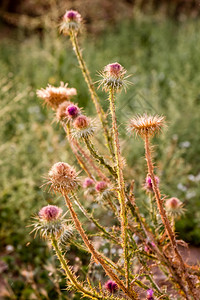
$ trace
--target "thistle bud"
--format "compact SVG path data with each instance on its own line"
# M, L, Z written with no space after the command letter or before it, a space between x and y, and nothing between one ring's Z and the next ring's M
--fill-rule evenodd
M67 117L66 111L68 106L72 104L70 101L66 101L64 102L58 106L56 113L56 117L57 121L64 121Z
M104 181L101 181L97 183L95 187L97 192L103 192L108 188L108 184Z
M73 238L74 233L74 229L72 225L67 225L69 226L65 226L62 233L59 238L59 245L64 249L62 250L67 250L67 248L70 244L72 236Z
M36 220L33 224L34 228L31 232L35 232L36 235L39 230L41 235L44 238L48 238L52 236L56 236L58 237L61 233L63 229L62 210L62 209L56 206L52 205L50 205L43 207L39 212L37 217L35 217L35 221Z
M90 120L87 116L83 115L80 115L74 120L73 124L74 128L73 132L73 136L78 139L82 138L86 138L92 135L93 135L94 131L94 127L91 125L91 121Z
M86 178L83 183L83 188L88 188L93 187L95 183L93 179L89 178Z
M101 80L100 81L100 85L98 86L102 86L104 90L108 91L110 89L114 89L112 90L118 91L124 86L125 86L127 82L124 77L126 72L126 71L120 64L116 62L116 63L109 64L106 66L105 67L102 73L100 73L100 74L103 79Z
M61 192L70 192L78 187L78 180L77 175L78 175L73 167L72 167L68 164L63 162L59 162L55 164L54 164L50 170L48 174L49 183L51 184L51 188L55 191Z
M63 19L60 26L60 32L61 32L65 35L70 35L72 31L73 32L76 34L80 31L82 23L82 18L80 14L77 11L72 10L66 11L65 16L64 14Z
M117 292L118 290L118 286L114 281L110 280L108 280L105 284L105 288L108 292L112 293L112 294Z
M146 178L144 188L145 188L147 192L153 192L153 186L151 177L148 175ZM156 176L155 176L155 180L157 184L158 186L160 181L159 178Z
M37 90L37 96L42 99L44 100L44 104L45 104L52 107L52 109L56 110L60 104L67 100L71 99L73 96L77 94L77 92L75 88L67 88L67 85L69 84L64 84L62 81L60 87L56 87L49 85L44 89Z
M154 293L152 289L148 289L150 290L147 290L147 299L150 300L154 300L153 293Z
M169 214L169 215L176 216L181 215L184 211L183 204L178 198L174 197L171 198L167 200L166 201L165 205L166 209Z

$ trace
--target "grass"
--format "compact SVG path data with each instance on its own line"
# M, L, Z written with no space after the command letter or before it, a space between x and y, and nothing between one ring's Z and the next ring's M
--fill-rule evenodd
M136 196L138 200L143 199L142 203L146 201L144 193L138 191L145 179L144 152L141 140L127 137L125 127L130 117L138 113L148 112L162 114L166 116L168 127L159 138L156 138L155 159L158 163L158 174L161 178L162 191L169 196L175 196L179 198L185 203L186 213L177 223L177 230L180 236L193 244L200 245L199 221L200 213L199 191L200 171L200 145L199 141L200 129L200 94L199 90L200 82L200 48L199 21L188 21L184 23L174 23L168 20L162 22L151 18L143 18L128 23L124 23L96 38L91 36L86 39L81 39L82 47L93 78L98 81L97 71L101 70L107 63L118 61L127 69L132 83L126 93L120 94L117 100L117 111L120 122L121 136L127 138L123 145L124 156L126 155L130 171L136 183ZM0 121L1 130L0 135L1 144L0 149L0 187L1 207L0 211L1 225L0 233L1 237L1 251L5 251L5 245L13 245L15 250L12 255L5 255L3 259L10 267L14 267L15 274L20 278L18 287L16 280L12 279L14 291L20 300L24 298L23 293L27 293L27 299L33 291L28 283L21 287L22 278L21 269L26 268L30 261L35 268L36 277L40 278L42 284L46 283L47 273L42 278L38 274L37 266L45 264L48 257L47 251L42 242L29 236L30 228L26 227L32 215L37 212L39 208L47 203L56 203L52 196L39 188L43 182L43 176L54 162L71 159L63 132L56 123L52 123L54 117L52 113L42 106L40 101L35 96L36 89L46 86L48 82L57 86L61 80L78 89L77 103L85 107L87 112L93 114L94 112L87 90L68 40L52 31L41 40L37 35L25 38L21 32L17 39L5 39L1 42L0 55L0 94L1 98ZM99 90L103 105L106 109L108 104L104 93ZM48 290L53 290L53 284L49 283ZM16 266L16 260L20 266Z

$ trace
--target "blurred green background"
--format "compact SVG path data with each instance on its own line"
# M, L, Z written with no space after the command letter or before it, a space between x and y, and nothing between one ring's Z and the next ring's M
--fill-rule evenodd
M20 6L12 6L12 0L9 5L1 9L0 74L0 94L1 98L0 117L0 164L1 168L0 179L0 271L0 285L5 299L63 299L55 287L58 283L57 275L52 275L56 262L49 254L49 250L41 240L29 235L31 218L44 205L61 201L39 187L44 183L43 177L54 162L72 160L62 129L53 121L54 114L45 108L36 96L36 90L45 86L49 83L58 86L61 81L68 82L70 87L75 87L78 92L76 101L89 115L94 115L94 110L68 38L59 35L56 25L65 8L78 8L86 19L85 30L80 37L80 43L94 81L98 80L98 72L108 63L117 61L127 69L132 83L127 90L118 96L117 105L117 113L120 126L124 156L126 156L129 176L135 179L136 187L135 191L138 202L146 197L141 187L144 181L146 171L143 145L140 139L131 138L127 135L126 127L130 118L137 113L149 112L166 115L167 126L162 135L154 140L156 147L154 153L155 159L158 165L157 172L161 179L162 192L170 197L175 196L184 202L186 213L177 223L176 228L178 235L192 245L200 246L200 188L200 73L200 22L196 6L187 7L174 5L175 1L169 7L164 0L162 6L156 5L156 1L152 1L152 5L145 5L140 1L120 1L116 7L108 1L94 1L88 13L79 0L72 7L70 1L63 5L48 4L46 10L37 1L33 1L37 11L31 15L19 1ZM103 107L107 108L106 94L99 90ZM60 284L64 287L63 279Z

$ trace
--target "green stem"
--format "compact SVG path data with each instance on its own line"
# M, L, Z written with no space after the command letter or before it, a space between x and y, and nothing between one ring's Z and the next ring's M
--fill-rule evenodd
M107 146L109 150L113 160L114 162L114 153L113 148L112 137L109 132L108 126L105 114L100 104L100 100L95 91L94 85L90 76L90 74L82 55L78 42L77 38L73 31L72 31L70 35L71 42L79 63L82 72L85 80L88 86L89 91L94 104L98 115L101 122L105 137L107 142Z
M72 194L74 198L75 202L79 208L85 216L88 219L93 222L98 229L103 232L103 233L107 239L110 239L115 243L121 246L121 245L118 239L116 238L108 232L106 231L104 227L100 225L96 219L90 214L87 211L82 205L79 200L73 192Z
M191 296L196 300L199 300L196 296L197 289L196 288L191 280L189 276L182 257L178 249L176 240L175 235L171 227L164 208L163 203L158 185L155 178L154 171L154 167L152 162L151 153L150 149L148 131L145 136L145 154L147 163L148 171L151 177L153 187L153 191L154 191L157 204L161 218L169 237L172 247L177 258L179 262L180 270L182 274L183 278L184 278L188 285L188 289ZM188 297L187 292L186 293L186 297Z
M57 256L60 262L63 269L64 269L67 276L70 281L76 288L79 291L85 296L86 296L92 299L106 299L101 296L97 294L98 295L96 295L83 287L78 281L68 265L67 262L64 258L61 251L58 246L58 244L54 236L52 236L51 241Z
M93 245L88 238L88 237L85 232L72 205L71 201L68 196L67 193L63 192L63 195L65 199L66 203L67 206L69 210L74 223L77 230L81 236L86 246L96 262L100 263L107 274L111 279L117 283L117 284L130 299L137 300L138 298L136 292L132 290L128 290L120 279L106 263L101 253L96 250Z
M84 140L87 147L91 154L95 159L95 160L106 168L107 168L111 175L115 177L116 179L117 175L114 169L107 163L105 161L103 157L104 156L99 155L95 149L92 143L91 144L91 140L87 137L84 137Z
M124 257L124 267L125 271L126 283L127 288L129 288L130 281L129 280L129 268L128 247L128 237L127 232L128 222L126 209L125 200L126 202L125 188L124 179L122 170L123 168L121 155L120 151L120 147L118 133L116 117L115 109L114 96L114 91L111 87L109 96L110 104L110 109L112 117L112 125L114 141L115 156L117 168L117 172L118 184L119 188L118 193L120 205L121 228L122 239L123 243Z

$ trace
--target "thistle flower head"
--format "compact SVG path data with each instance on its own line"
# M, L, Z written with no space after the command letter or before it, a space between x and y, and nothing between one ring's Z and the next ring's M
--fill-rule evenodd
M73 125L74 128L73 133L72 131L74 137L78 139L82 138L86 138L93 135L95 129L93 125L92 127L91 121L87 116L83 115L80 115L74 120Z
M62 214L62 209L56 206L52 205L49 205L44 207L40 210L38 216L39 214L40 219L44 220L48 222L57 220Z
M44 89L37 90L37 96L42 99L43 99L45 104L52 107L53 110L57 109L59 105L65 101L71 99L75 94L76 96L77 92L75 88L67 88L67 85L69 84L63 84L65 83L61 82L60 87L56 87L49 85Z
M61 32L65 35L70 35L71 32L73 32L76 34L80 31L82 23L82 18L80 14L76 11L72 10L68 10L63 17L63 19L60 26L60 32Z
M108 280L105 284L105 289L111 293L114 293L118 291L118 286L114 281L110 280Z
M165 205L167 211L169 215L171 215L175 217L180 215L184 213L183 203L177 198L176 197L172 197L172 198L166 200Z
M98 82L100 83L99 86L102 86L103 89L107 91L111 89L116 90L114 91L119 91L122 87L126 87L126 86L128 82L126 79L128 77L124 77L126 73L126 71L120 64L116 62L117 63L112 63L105 66L103 71L99 75L103 78Z
M68 106L72 104L70 101L66 101L62 103L58 106L58 107L56 111L56 120L59 121L63 121L65 120L67 116L66 111Z
M48 206L43 207L39 212L37 217L35 217L35 222L31 225L35 227L34 228L31 232L35 232L35 236L39 230L40 234L43 238L47 238L52 236L53 235L58 237L61 233L64 227L64 222L62 218L62 209L56 206L52 205L48 205Z
M84 182L83 183L83 188L86 188L93 187L95 183L93 179L89 178L85 178Z
M80 110L78 106L73 104L71 104L67 107L66 111L68 116L72 118L76 118L80 113Z
M152 136L156 133L160 131L164 124L164 117L162 116L155 115L155 116L144 114L145 115L140 115L134 118L130 121L129 130L134 132L142 137L143 137L148 134L148 135Z
M103 181L100 181L99 183L98 181L95 187L96 191L99 192L104 192L108 187L108 186L107 182Z
M78 180L77 175L78 175L73 167L66 163L62 162L58 162L53 165L48 174L48 183L51 184L51 188L55 191L61 192L61 193L65 191L66 192L70 192L78 187Z
M148 175L147 175L144 186L144 189L148 192L153 192L153 186L151 177ZM159 177L155 176L155 180L157 184L158 185L160 181Z
M147 299L150 300L154 300L153 296L153 292L154 293L152 289L148 289L150 290L147 290Z

